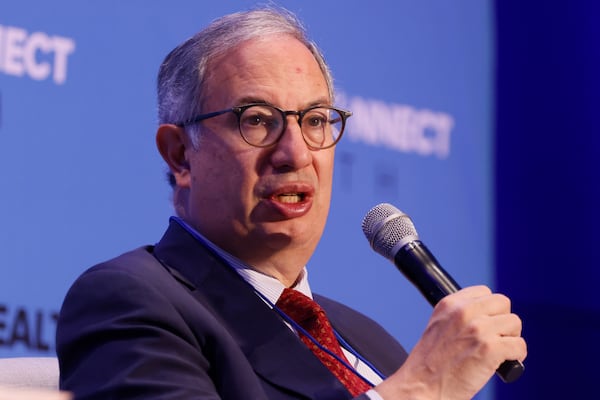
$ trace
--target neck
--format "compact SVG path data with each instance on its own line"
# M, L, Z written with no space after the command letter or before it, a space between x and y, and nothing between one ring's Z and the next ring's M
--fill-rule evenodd
M282 283L287 289L296 285L300 279L304 266L287 269L272 265L262 265L258 266L251 264L252 268L259 272L272 277L276 279Z
M306 244L298 245L288 243L283 246L274 246L272 242L265 241L264 245L259 248L236 247L235 243L228 241L223 243L215 243L224 250L233 255L255 270L278 280L286 287L291 287L297 282L314 249Z

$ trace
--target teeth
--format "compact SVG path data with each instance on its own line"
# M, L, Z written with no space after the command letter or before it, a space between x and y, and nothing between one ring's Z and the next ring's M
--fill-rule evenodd
M290 193L292 194L281 194L277 196L279 201L283 203L297 203L301 201L303 199L303 195L294 193Z

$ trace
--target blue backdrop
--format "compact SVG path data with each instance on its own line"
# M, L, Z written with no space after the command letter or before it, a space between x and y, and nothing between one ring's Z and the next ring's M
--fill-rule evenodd
M497 113L496 122L496 271L499 289L511 295L515 310L524 318L524 336L528 339L529 349L525 378L511 385L496 385L500 399L597 399L597 365L600 358L600 301L598 295L600 276L598 261L600 210L600 132L598 125L600 102L600 4L592 1L556 1L545 3L503 0L496 2L498 66L496 84Z
M102 2L23 0L0 6L0 174L3 194L0 198L0 272L0 356L53 355L56 312L70 283L87 267L135 247L158 240L172 212L164 165L153 145L156 127L155 76L159 63L169 50L221 14L251 7L255 2L238 0L229 2L108 0ZM375 318L410 349L415 344L431 313L430 307L388 261L371 252L359 225L366 211L380 202L391 202L412 216L421 237L460 284L495 284L493 271L494 207L493 160L494 103L494 16L491 1L465 0L457 2L397 1L294 2L277 2L298 14L323 50L336 78L340 105L353 110L347 135L337 149L333 204L323 240L308 267L313 289L345 302ZM491 384L478 398L491 398Z

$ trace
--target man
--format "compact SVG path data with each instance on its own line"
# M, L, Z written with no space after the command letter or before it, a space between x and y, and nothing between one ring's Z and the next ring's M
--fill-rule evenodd
M286 309L288 294L309 304L311 295L305 267L323 233L330 202L335 144L341 136L349 112L334 108L332 78L318 49L308 40L294 16L280 10L265 9L224 16L171 52L160 67L158 86L160 124L156 138L159 151L170 168L176 214L162 239L154 246L147 246L91 268L74 283L63 304L57 330L57 348L61 370L61 388L73 392L78 399L382 399L469 399L482 387L504 359L524 359L526 352L519 318L510 313L510 301L484 287L469 287L440 301L423 336L408 357L401 346L373 321L334 301L315 295L339 336L313 352L312 333L293 317L295 309ZM343 349L338 356L323 353L334 352L339 340Z

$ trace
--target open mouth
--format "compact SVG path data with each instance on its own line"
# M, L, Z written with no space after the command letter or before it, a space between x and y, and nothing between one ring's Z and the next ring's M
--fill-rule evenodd
M276 200L282 203L298 203L303 202L306 197L306 193L283 193L275 196Z
M305 184L289 184L283 187L283 185L269 194L268 199L268 203L279 216L282 216L286 219L290 219L303 216L310 211L314 201L314 190L311 185Z

